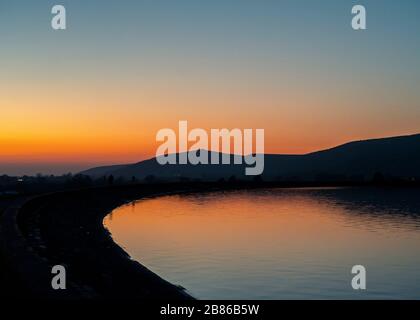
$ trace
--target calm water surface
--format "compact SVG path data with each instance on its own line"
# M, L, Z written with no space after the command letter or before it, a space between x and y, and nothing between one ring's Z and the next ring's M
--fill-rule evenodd
M195 297L203 299L325 299L420 298L420 190L394 190L363 188L343 188L339 189L269 189L265 190L218 192L200 194L167 196L141 200L115 209L104 221L114 240L128 252L133 258L172 283L182 285ZM367 270L367 291L354 291L351 286L351 267L357 264L363 264Z

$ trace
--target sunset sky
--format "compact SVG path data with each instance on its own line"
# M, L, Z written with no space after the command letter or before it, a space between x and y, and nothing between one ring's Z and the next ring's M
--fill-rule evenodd
M80 170L94 165L134 162L154 156L158 144L155 140L156 132L162 128L177 128L178 120L187 120L191 128L265 128L265 148L268 153L304 153L334 146L351 140L420 133L420 0L387 1L311 0L263 0L163 1L159 0L119 1L70 0L66 1L0 0L0 174L61 173ZM366 5L367 16L367 31L354 31L351 27L351 7L356 4ZM51 7L62 3L67 9L67 31L56 31L51 28Z

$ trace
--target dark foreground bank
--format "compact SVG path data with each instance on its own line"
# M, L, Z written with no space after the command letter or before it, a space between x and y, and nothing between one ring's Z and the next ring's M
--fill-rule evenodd
M1 248L5 269L10 271L8 277L14 279L14 292L10 294L20 298L55 299L152 299L187 300L193 299L183 289L164 280L137 262L130 259L127 253L113 242L112 238L102 225L103 218L114 208L130 200L172 192L187 192L191 187L183 186L140 186L98 188L49 194L18 201L3 212L1 227ZM67 283L67 290L55 290L51 289L52 269L53 265L62 265L66 267Z
M6 208L1 217L0 242L3 276L11 281L14 290L1 294L22 298L51 299L151 299L184 301L193 299L180 287L166 281L137 262L132 260L124 250L114 243L110 235L103 226L102 220L112 209L132 200L167 194L243 188L325 186L329 185L310 184L246 183L184 183L135 185L93 188L53 193L45 195L17 199ZM52 269L53 265L62 265L66 267L67 275L67 290L55 290L51 289Z

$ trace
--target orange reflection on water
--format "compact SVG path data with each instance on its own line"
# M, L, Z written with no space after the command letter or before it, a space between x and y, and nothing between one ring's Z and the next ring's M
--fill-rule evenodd
M279 297L286 287L298 298L317 295L322 286L330 287L330 281L339 285L336 294L353 294L342 290L347 289L348 274L351 266L359 263L378 267L383 274L394 272L395 264L404 266L404 272L417 274L413 262L420 263L420 254L415 254L420 243L419 220L405 220L399 216L374 215L359 208L350 208L335 198L327 197L322 192L348 192L337 190L297 190L289 189L199 194L163 197L143 200L118 208L104 220L105 226L109 228L115 241L127 250L131 256L167 279L182 284L200 297L209 298L268 298ZM255 296L249 293L256 287L260 288L262 296ZM323 284L318 283L323 276L328 280ZM384 285L381 278L377 278L379 285ZM309 283L314 283L313 287L307 287Z

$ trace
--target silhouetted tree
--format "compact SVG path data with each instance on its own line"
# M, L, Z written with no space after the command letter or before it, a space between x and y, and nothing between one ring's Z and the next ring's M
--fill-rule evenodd
M113 185L114 181L114 176L112 175L111 174L108 178L108 183L109 185Z

